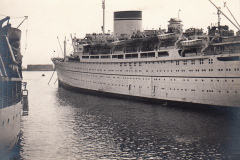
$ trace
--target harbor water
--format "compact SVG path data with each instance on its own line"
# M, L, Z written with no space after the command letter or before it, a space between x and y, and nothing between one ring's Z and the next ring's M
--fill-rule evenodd
M27 87L29 91L29 115L22 117L20 141L10 159L42 160L69 159L71 160L94 159L240 159L240 108L205 106L200 107L195 106L177 105L164 105L105 97L74 92L58 86L56 72L48 86L48 83L53 72L23 72L24 81L28 83Z

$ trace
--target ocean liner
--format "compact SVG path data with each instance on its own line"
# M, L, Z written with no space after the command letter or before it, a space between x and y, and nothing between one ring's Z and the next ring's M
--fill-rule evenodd
M72 36L72 43L74 50L73 54L67 56L65 51L64 58L52 58L58 77L59 85L91 92L117 95L127 97L133 97L159 100L161 102L166 102L170 101L212 105L221 106L240 107L240 45L239 26L236 25L226 16L237 28L239 32L235 33L228 26L220 24L220 17L217 25L212 25L208 27L208 32L204 34L203 29L195 28L190 28L184 31L182 27L182 21L178 18L171 18L167 29L151 30L146 30L142 31L142 11L119 11L114 13L114 34L105 33L103 24L103 33L97 34L86 34L85 38L77 38ZM217 9L219 18L221 14L226 15L216 6L210 1ZM105 8L104 0L103 2L103 13Z
M22 96L22 70L21 66L22 62L22 56L20 52L20 45L21 31L16 28L12 28L9 22L10 16L0 20L0 160L3 155L7 155L11 151L18 141L20 134L20 130L21 112L22 106L21 102ZM7 20L7 25L3 26L3 25Z

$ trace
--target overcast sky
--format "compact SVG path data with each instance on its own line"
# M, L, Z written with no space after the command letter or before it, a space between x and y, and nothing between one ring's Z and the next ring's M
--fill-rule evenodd
M83 38L86 33L100 33L102 24L102 0L0 0L0 16L1 20L5 16L11 16L10 23L16 27L24 19L15 17L21 17L28 16L28 20L23 23L20 27L22 31L22 42L21 42L23 58L23 66L25 67L29 64L51 64L51 57L56 56L62 56L61 50L58 42L57 35L63 47L64 36L67 36L69 46L66 51L70 52L72 51L70 35L76 33L77 37ZM183 29L187 29L191 27L203 28L206 33L207 27L213 23L217 23L217 9L207 0L106 0L106 31L109 30L113 31L113 11L137 10L141 10L143 15L143 29L150 29L167 28L168 22L171 18L177 18L179 9L180 9L180 18L183 22ZM240 22L240 0L224 0L236 19ZM212 0L217 6L221 7L225 14L232 18L230 14L223 4L223 0ZM237 30L222 14L220 23L228 25L235 31ZM25 51L25 46L27 47Z

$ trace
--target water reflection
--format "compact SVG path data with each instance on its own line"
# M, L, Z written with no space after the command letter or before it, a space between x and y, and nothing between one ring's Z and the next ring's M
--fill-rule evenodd
M115 99L71 92L59 87L57 94L59 105L63 107L67 105L71 106L74 111L73 115L75 122L74 130L79 140L78 141L84 149L80 150L83 155L95 154L98 158L102 157L107 158L146 158L163 159L168 158L172 159L183 158L234 158L238 158L240 154L238 151L240 147L240 139L239 135L240 131L240 126L239 109L233 108L220 108L214 107L210 108L190 109L187 107L173 107L161 106L154 104L138 103L138 102ZM99 152L94 152L95 147L101 144Z
M43 72L24 72L24 80L28 82L29 98L29 104L30 108L29 115L22 117L22 134L20 143L12 157L9 159L36 159L40 160L63 159L164 159L240 159L240 109L236 108L231 108L188 106L181 106L174 104L171 106L163 106L156 104L145 103L90 95L72 92L51 83L47 85L53 72L46 72L44 77L41 76Z

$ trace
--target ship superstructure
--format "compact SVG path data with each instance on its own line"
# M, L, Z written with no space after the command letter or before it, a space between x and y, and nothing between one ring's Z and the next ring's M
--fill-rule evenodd
M174 101L236 107L240 107L240 36L236 34L225 25L212 26L208 27L208 33L203 33L203 29L191 28L183 31L182 26L182 21L178 18L171 18L167 29L151 30L142 31L138 29L130 28L131 25L141 26L141 11L122 11L114 13L114 20L123 21L118 23L124 24L129 26L128 30L119 26L114 28L114 35L106 34L87 34L85 38L81 39L74 37L73 39L74 53L70 56L63 58L54 58L52 59L58 74L59 85L77 88L90 91L135 97L155 99L165 101ZM132 30L131 34L126 33Z

